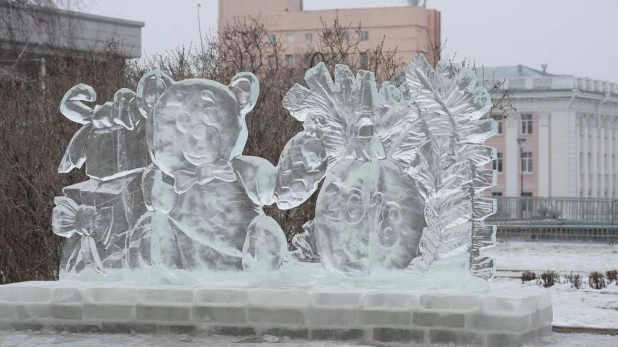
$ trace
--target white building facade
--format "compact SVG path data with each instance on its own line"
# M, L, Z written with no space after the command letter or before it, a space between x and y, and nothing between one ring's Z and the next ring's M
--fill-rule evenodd
M503 88L511 92L510 102L515 109L505 114L494 112L491 116L498 121L500 134L488 141L488 145L497 148L497 159L493 166L498 172L498 185L489 193L494 196L582 197L589 198L618 198L617 164L618 144L616 137L618 130L618 84L585 78L551 74L519 65L510 67L483 68L485 80L504 81Z

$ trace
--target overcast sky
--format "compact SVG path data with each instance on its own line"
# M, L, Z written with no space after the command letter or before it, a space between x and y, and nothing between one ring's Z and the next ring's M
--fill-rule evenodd
M618 0L428 0L427 7L442 11L442 41L447 40L445 53L449 57L456 53L456 61L467 59L476 61L477 65L491 66L523 64L540 70L543 63L549 64L548 73L566 74L618 82ZM200 14L203 31L215 30L217 25L217 0L86 0L86 12L146 22L143 34L143 48L146 53L161 53L179 46L199 43L197 4L202 4ZM406 0L304 0L306 10L359 7L403 6Z

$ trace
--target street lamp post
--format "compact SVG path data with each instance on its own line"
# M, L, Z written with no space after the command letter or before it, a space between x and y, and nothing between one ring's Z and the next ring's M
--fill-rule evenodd
M521 218L523 218L524 210L523 198L524 188L524 163L523 159L524 151L524 147L526 140L525 138L518 138L517 141L520 151L520 194L521 208L520 206L521 214Z

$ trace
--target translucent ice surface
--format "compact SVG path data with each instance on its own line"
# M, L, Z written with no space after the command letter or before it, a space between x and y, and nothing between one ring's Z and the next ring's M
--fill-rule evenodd
M192 79L177 82L160 71L153 71L143 76L137 87L137 94L125 88L117 92L113 101L91 108L85 104L96 100L95 90L85 85L78 85L67 92L61 104L61 112L69 119L84 125L75 135L59 168L59 172L67 172L86 163L86 171L91 180L64 189L65 197L58 198L53 220L54 232L68 238L63 257L62 277L67 278L74 274L90 268L101 274L111 269L135 270L153 267L164 278L173 281L172 270L193 271L273 271L280 267L287 252L287 240L279 225L262 211L262 206L274 203L278 172L288 171L297 162L288 160L284 170L279 170L264 159L240 155L248 138L245 117L254 107L259 94L259 84L256 77L249 73L237 74L228 86L212 80ZM294 151L307 145L302 138L288 146ZM304 197L286 205L293 208L309 196ZM304 161L296 151L293 160Z
M90 180L63 188L64 197L57 197L52 220L53 232L68 239L63 248L60 273L61 279L89 268L104 274L107 268L120 269L123 263L121 253L124 252L127 232L132 229L136 221L146 210L143 200L141 186L141 173L148 164L149 160L145 135L145 118L138 112L136 94L128 89L121 89L114 95L114 101L92 107L84 103L96 102L96 92L89 86L81 84L72 88L65 94L60 107L61 112L66 118L83 125L73 137L59 166L59 172L64 173L86 164L86 172Z
M347 66L337 65L333 78L323 63L305 73L306 87L295 85L287 94L282 103L305 128L286 143L276 166L262 158L241 155L249 136L245 119L255 106L260 92L258 78L249 72L236 75L229 84L203 79L176 81L159 70L144 74L135 91L120 89L111 101L91 108L88 104L96 101L96 92L83 83L70 89L61 102L62 115L84 126L74 135L59 166L60 173L85 166L89 181L66 187L56 201L52 222L55 234L68 238L63 250L60 278L70 278L82 272L112 278L127 278L127 274L148 273L154 283L183 283L183 278L217 277L213 273L242 271L257 274L278 270L284 263L320 262L335 275L378 278L400 272L410 276L462 273L488 278L493 274L493 261L480 253L494 243L495 229L482 221L495 210L494 201L479 195L494 183L494 172L482 168L493 159L494 151L482 143L496 132L494 122L482 119L492 105L487 90L478 86L473 72L459 66L441 61L435 69L420 54L399 77L378 87L372 72L360 71L355 76ZM288 259L286 235L274 219L266 216L262 206L275 204L281 209L293 209L306 201L319 189L314 220L306 222L303 232L291 240L295 250Z
M401 270L411 265L413 270L424 272L468 267L478 276L487 277L492 273L492 261L480 256L480 250L493 243L494 229L483 224L483 219L494 211L493 200L479 197L479 193L493 184L491 172L481 168L493 158L493 151L481 144L494 133L492 120L480 121L492 105L486 89L477 87L473 72L455 65L443 62L435 69L419 54L406 70L406 85L397 87L387 82L378 89L373 73L362 71L355 76L347 66L336 65L333 81L324 63L308 71L305 77L308 88L296 84L285 96L284 105L294 117L303 122L306 133L314 138L313 153L325 153L328 167L323 185L318 197L315 222L310 229L294 238L295 258L306 261L320 260L331 272L356 276L365 276L384 271Z

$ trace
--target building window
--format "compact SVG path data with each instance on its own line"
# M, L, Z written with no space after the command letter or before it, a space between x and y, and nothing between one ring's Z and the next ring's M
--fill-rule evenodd
M587 162L588 170L589 174L592 170L592 166L591 153L589 152L587 156L588 158L588 164Z
M492 192L492 197L502 197L503 195L503 193L501 192Z
M269 34L271 35L268 35L269 42L274 44L276 41L276 36L273 34Z
M274 70L276 67L276 61L275 56L271 56L273 55L269 56L268 57L268 67L272 70Z
M294 66L293 56L291 55L286 55L285 58L285 63L287 68L293 68Z
M343 31L342 38L345 40L349 40L350 38L350 33L347 31L345 31L344 33Z
M365 41L369 40L369 32L367 31L362 31L361 34L361 41Z
M312 42L313 38L313 37L312 33L307 33L306 32L305 37L306 42Z
M503 157L502 152L498 152L497 155L496 160L494 160L493 165L493 170L495 170L500 173L504 172L503 171Z
M361 54L360 52L360 62L361 68L367 68L369 64L368 59L368 55L366 52L362 52Z
M532 173L533 171L533 159L532 152L523 152L522 155L522 171L526 173Z
M529 135L532 134L533 130L532 115L526 114L528 115L521 115L521 134L525 135Z
M292 43L295 42L295 35L293 34L287 34L287 41L288 43Z

